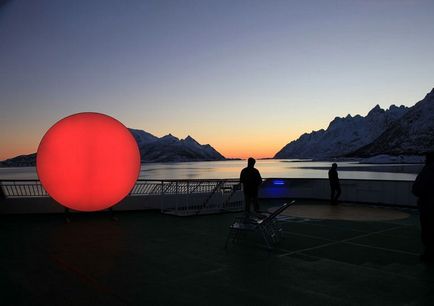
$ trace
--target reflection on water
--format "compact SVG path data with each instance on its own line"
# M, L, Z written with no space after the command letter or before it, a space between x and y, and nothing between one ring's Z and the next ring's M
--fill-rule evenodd
M192 162L174 163L151 163L142 165L140 175L141 179L216 179L231 178L238 178L240 172L246 165L246 161L236 160L229 161ZM385 165L371 164L359 164L355 162L338 162L339 177L345 179L367 179L390 180L406 180L413 181L423 165L408 164L408 165L399 164L393 165L389 164ZM326 178L331 162L318 162L291 160L258 160L256 166L260 171L263 178L279 177L286 178ZM33 167L24 167L20 168L0 168L0 179L37 179L36 169Z

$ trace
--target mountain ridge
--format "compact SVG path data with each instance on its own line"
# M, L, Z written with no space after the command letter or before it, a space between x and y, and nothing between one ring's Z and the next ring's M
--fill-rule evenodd
M410 156L421 155L429 151L434 151L434 87L424 98L410 107L392 105L387 109L382 109L378 104L371 109L365 117L360 115L341 117L335 117L329 124L327 128L302 134L299 138L285 145L280 151L275 154L274 158L310 158L317 159L342 157L369 158L376 156Z
M368 112L366 116L357 115L353 116L349 114L344 117L335 117L329 124L327 128L302 134L299 138L289 143L276 153L274 158L329 158L342 156L350 153L368 144L374 140L394 122L406 113L409 108L402 105L398 106L392 104L388 109L383 109L377 104Z
M429 151L434 151L434 87L424 98L411 107L407 113L395 122L372 142L347 155L354 156L366 157L383 154L398 155L419 155Z
M129 128L129 130L135 139L139 148L141 159L141 163L158 162L178 162L225 160L227 159L209 144L202 145L189 135L184 139L180 139L170 134L168 134L160 138L149 133L143 130ZM36 162L36 153L33 153L25 155L21 155L1 161L0 162L0 166L10 167L31 166L35 166Z
M148 133L150 135L146 135L147 142L142 142L139 146L141 157L141 163L152 162L173 162L196 161L202 161L225 160L226 158L211 146L207 144L202 145L189 135L184 139L180 139L174 136L170 133L160 138ZM130 129L138 144L139 140L143 140L143 134L136 130Z

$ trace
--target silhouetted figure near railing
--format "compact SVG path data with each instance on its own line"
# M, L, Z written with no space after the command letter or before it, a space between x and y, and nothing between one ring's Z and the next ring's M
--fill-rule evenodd
M434 152L430 152L426 154L425 165L417 177L413 185L412 190L413 194L418 197L418 202L417 202L420 214L421 235L421 239L425 249L423 254L419 258L425 262L434 262Z
M254 166L256 162L254 158L248 158L248 166L241 171L240 178L240 182L242 183L243 187L245 202L245 210L247 217L250 213L250 207L252 203L255 211L255 212L259 214L258 191L259 187L262 182L261 176L258 170Z
M331 168L329 170L328 175L330 184L331 192L331 203L332 205L336 205L341 194L341 190L340 183L337 170L337 164L333 163Z

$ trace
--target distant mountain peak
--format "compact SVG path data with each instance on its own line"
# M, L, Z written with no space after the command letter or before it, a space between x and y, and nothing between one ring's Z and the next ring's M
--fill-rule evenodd
M187 144L200 145L194 138L189 135L184 139L184 142L189 143Z
M168 141L179 141L179 139L171 134L171 133L168 134L160 138L161 140Z
M376 106L369 111L367 115L368 117L373 115L376 114L382 114L386 111L385 110L381 108L379 104L376 105Z
M393 112L403 110L409 109L407 107L403 105L397 106L394 104L393 104L385 111Z

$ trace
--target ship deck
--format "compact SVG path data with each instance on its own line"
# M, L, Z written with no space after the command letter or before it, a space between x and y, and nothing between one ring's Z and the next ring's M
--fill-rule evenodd
M434 301L434 267L421 264L418 257L422 248L419 237L419 227L417 209L399 210L400 217L353 219L345 217L339 219L339 208L332 216L309 215L312 205L328 207L326 202L314 202L305 200L297 202L297 214L287 217L282 219L284 240L271 253L258 244L254 236L242 243L232 244L225 251L224 246L230 224L237 213L189 217L164 215L157 211L118 212L114 222L107 213L83 214L71 214L71 223L66 223L61 214L27 215L0 215L0 284L2 305L393 305L432 305ZM261 204L271 207L282 203L276 200ZM342 205L347 212L357 208L351 205ZM354 215L361 216L363 212L358 211Z

